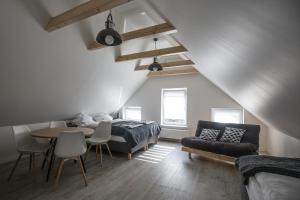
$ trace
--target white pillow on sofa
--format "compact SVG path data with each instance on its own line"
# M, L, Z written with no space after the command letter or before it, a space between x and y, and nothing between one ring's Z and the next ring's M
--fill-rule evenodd
M113 119L109 114L101 112L101 113L94 114L93 116L93 120L97 122L104 121L112 121Z

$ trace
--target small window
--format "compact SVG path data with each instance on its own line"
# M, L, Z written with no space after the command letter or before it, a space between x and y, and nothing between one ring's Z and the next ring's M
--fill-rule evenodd
M215 122L228 123L244 123L244 117L243 110L241 109L237 109L219 108L212 108L211 111L211 120Z
M141 121L141 107L124 107L123 110L123 118L127 120L132 120Z
M170 89L162 89L161 106L161 121L162 125L168 126L172 126L185 127L187 124L187 89L185 88L172 88Z

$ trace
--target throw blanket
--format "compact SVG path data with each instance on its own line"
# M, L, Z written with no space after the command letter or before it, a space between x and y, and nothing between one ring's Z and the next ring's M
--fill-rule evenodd
M254 155L251 155L247 156L243 156L237 159L236 160L236 165L238 168L244 179L244 184L247 185L248 183L248 179L250 176L254 176L256 173L263 172L273 173L300 178L300 158L294 158L278 157L270 156Z
M131 148L135 147L137 145L141 142L149 139L150 137L155 136L160 134L161 128L157 122L148 123L148 124L143 122L125 121L117 121L112 123L112 130L111 132L113 136L119 136L123 137L130 147Z

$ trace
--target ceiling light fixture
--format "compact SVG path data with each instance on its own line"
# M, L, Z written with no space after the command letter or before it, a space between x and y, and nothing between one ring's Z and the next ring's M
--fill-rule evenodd
M106 28L100 31L97 36L95 41L103 45L110 46L116 46L121 44L122 43L122 39L119 33L116 31L114 29L115 24L114 24L112 15L110 10L109 14L105 23Z
M162 66L157 62L157 56L155 56L153 62L153 63L148 66L148 70L153 71L159 71L163 70ZM155 51L156 49L156 42L159 40L156 38L154 38L155 46Z

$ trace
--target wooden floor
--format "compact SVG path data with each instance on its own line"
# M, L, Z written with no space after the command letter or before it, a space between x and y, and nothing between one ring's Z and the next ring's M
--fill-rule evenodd
M45 181L45 172L38 168L34 172L28 173L28 160L24 159L20 163L12 180L8 183L6 180L13 163L5 164L0 166L0 200L13 200L17 199L28 200L88 200L163 200L167 199L188 200L233 200L240 199L239 177L237 172L233 166L208 160L193 156L193 160L189 159L187 153L180 151L180 145L176 143L164 142L159 142L158 144L151 147L147 152L141 151L133 155L133 159L129 161L125 154L118 154L113 152L113 160L106 153L103 158L103 168L100 167L95 158L95 153L91 152L86 163L88 186L85 187L78 165L71 162L67 162L61 177L59 185L56 191L53 191L53 176L48 184Z

